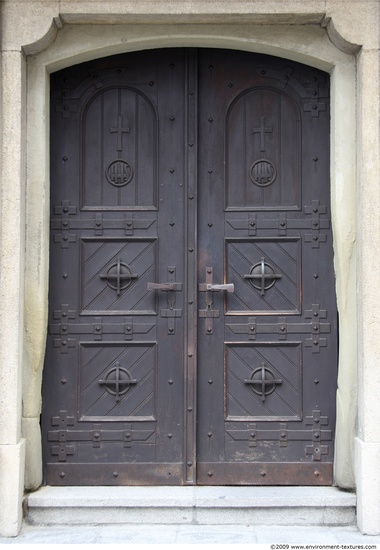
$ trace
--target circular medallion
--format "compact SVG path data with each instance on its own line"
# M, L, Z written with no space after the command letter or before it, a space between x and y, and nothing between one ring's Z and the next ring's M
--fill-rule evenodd
M261 290L262 292L271 288L275 283L278 278L281 278L281 275L275 273L273 267L269 264L261 260L261 261L252 266L249 273L245 278L249 279L251 284L257 289Z
M250 385L253 392L261 396L263 401L265 400L265 397L273 393L276 388L276 386L282 383L282 379L277 379L272 370L267 367L262 367L256 369L252 374L250 380L245 381Z
M107 373L105 379L99 380L99 384L105 387L106 391L115 397L118 402L122 396L130 389L131 385L135 385L137 382L137 380L133 379L130 373L127 369L121 368L117 362L115 367L111 368Z
M105 279L109 287L118 292L118 295L122 289L123 291L130 286L132 282L132 280L138 277L136 274L133 274L131 268L126 264L122 262L118 259L115 263L110 266L106 274L101 274L99 278Z
M252 182L256 185L260 187L265 187L271 185L275 180L277 175L275 166L269 161L265 159L260 159L253 164L250 171L250 175Z
M131 166L125 161L121 160L115 160L109 164L106 170L106 177L109 182L113 185L117 187L121 187L127 185L132 180L133 176L133 170Z

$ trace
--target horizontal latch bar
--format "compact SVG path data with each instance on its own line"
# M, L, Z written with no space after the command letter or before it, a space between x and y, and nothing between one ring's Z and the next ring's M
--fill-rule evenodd
M181 291L182 289L182 284L180 283L173 283L169 282L163 283L154 283L148 282L147 285L147 290L151 291L153 290L174 291Z
M234 284L206 284L206 289L209 291L215 291L224 290L230 293L233 293L234 291Z
M225 290L231 293L234 292L234 284L218 284L203 283L199 284L199 290L200 292L213 291Z

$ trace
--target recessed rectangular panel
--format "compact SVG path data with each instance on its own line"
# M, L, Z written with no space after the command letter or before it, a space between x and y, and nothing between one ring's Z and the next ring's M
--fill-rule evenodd
M84 421L91 420L111 421L120 420L137 420L146 421L155 419L156 397L156 375L157 361L155 344L134 344L115 343L106 345L82 344L80 348L80 374L79 413L80 419Z
M298 313L300 309L301 284L300 243L299 238L289 239L285 238L261 239L250 238L252 239L226 240L226 280L234 285L234 292L228 295L227 314L252 313L250 314L281 312Z
M225 371L226 389L225 400L226 420L300 420L302 411L302 366L301 345L298 341L285 344L268 343L264 344L226 344L226 358Z
M146 240L134 239L81 239L82 312L90 314L96 312L104 314L118 313L149 314L155 313L155 295L147 290L147 282L156 280L156 250L157 242L153 239Z

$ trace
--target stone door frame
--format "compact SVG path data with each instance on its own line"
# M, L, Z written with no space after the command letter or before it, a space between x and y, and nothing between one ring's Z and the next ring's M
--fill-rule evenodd
M128 40L123 41L127 30L122 26L101 26L102 46L97 48L100 29L95 26L64 25L51 46L40 54L28 60L28 126L27 130L29 179L27 190L26 270L30 274L37 266L39 273L26 278L26 301L25 324L32 351L37 354L37 347L44 345L46 332L48 253L48 233L49 204L47 200L49 189L48 163L41 163L40 159L49 157L47 116L49 97L44 92L49 86L49 72L89 59L127 51L166 46L211 46L262 52L289 58L328 71L331 75L331 159L331 199L338 309L342 313L342 304L351 311L356 311L353 297L355 269L351 243L346 237L355 231L355 134L351 130L355 123L355 69L353 57L338 50L330 43L326 30L320 27L275 27L272 33L265 33L267 43L258 43L258 33L264 41L263 29L228 25L220 27L194 26L172 27L169 37L165 25L146 26L140 25L128 27ZM346 408L354 386L352 378L355 338L354 315L345 316L340 313L339 387L335 471L335 480L338 485L349 487L354 485L352 469L352 417L352 409ZM39 470L34 457L27 453L27 485L34 487L40 485ZM36 384L35 378L42 376L42 364L34 364L33 376L28 385ZM33 439L36 444L39 435L39 426L35 425ZM345 458L345 468L339 467L342 453ZM309 43L306 49L303 43L307 32L309 36ZM24 395L24 410L28 409L28 395ZM43 357L44 349L38 348L38 356ZM337 116L340 110L344 110L344 117ZM344 98L339 92L344 88ZM318 53L319 59L311 57Z

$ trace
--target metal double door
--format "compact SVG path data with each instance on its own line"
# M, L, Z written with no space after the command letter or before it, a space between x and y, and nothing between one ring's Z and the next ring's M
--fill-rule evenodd
M65 69L51 77L51 237L49 329L44 375L42 425L46 483L54 485L313 484L332 484L337 351L335 298L329 198L329 82L326 73L285 60L236 51L167 49L116 56Z

